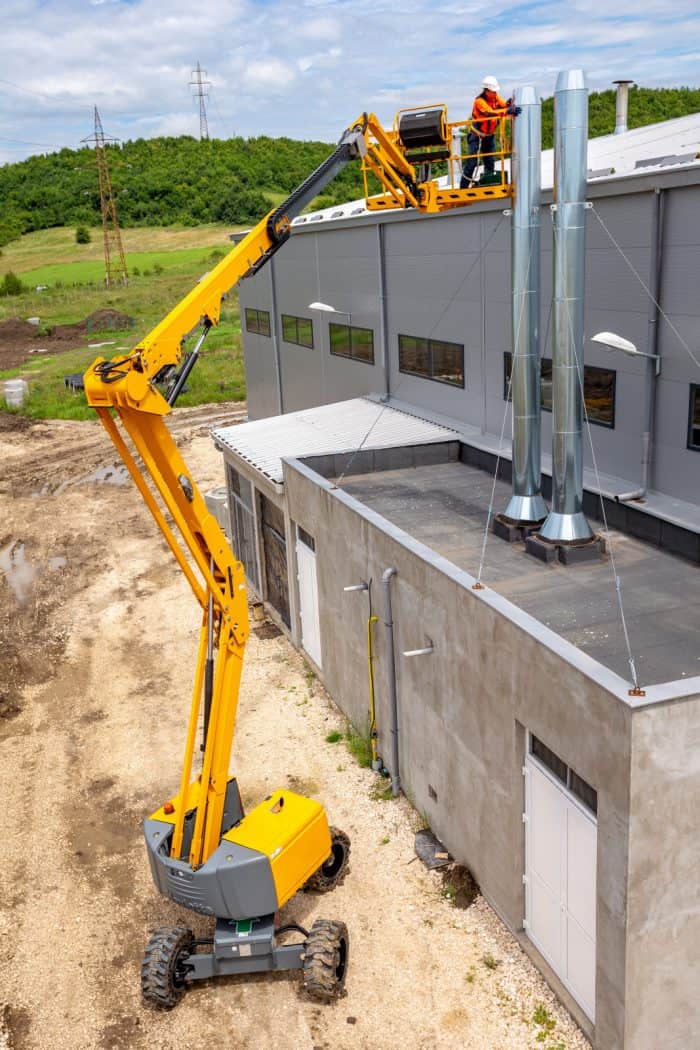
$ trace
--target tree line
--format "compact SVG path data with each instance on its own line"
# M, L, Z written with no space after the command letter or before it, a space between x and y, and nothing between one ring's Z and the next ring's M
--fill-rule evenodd
M140 139L106 147L119 218L123 226L195 225L212 222L238 224L254 222L269 210L275 195L286 195L313 171L334 147L326 143L267 137L216 139L201 142L189 136ZM100 222L100 199L94 155L87 147L76 150L66 149L0 167L0 246L32 230L69 225L93 226ZM637 88L630 92L629 124L632 128L700 111L700 88L657 89ZM363 188L359 165L353 163L339 175L316 201L317 207L326 207L362 196ZM615 91L592 93L589 102L589 133L592 138L613 132L615 124ZM553 104L551 97L543 102L543 148L552 146Z

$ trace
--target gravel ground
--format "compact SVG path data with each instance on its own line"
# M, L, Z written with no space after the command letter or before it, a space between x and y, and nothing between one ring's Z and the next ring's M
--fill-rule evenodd
M328 1007L305 1000L295 974L226 979L193 987L175 1012L160 1015L140 1005L138 973L144 942L155 925L185 923L204 933L207 923L156 895L148 870L139 824L177 788L193 666L199 611L131 485L123 485L101 430L91 423L38 424L23 429L11 422L0 427L1 493L5 511L0 536L1 665L0 780L5 816L0 915L1 1048L42 1050L273 1047L291 1050L466 1048L473 1050L582 1050L589 1045L482 897L462 911L446 897L442 876L425 871L412 852L418 817L407 802L380 799L376 774L359 767L343 745L325 739L345 722L298 652L282 637L263 640L252 635L246 658L232 764L249 807L278 787L289 787L321 799L332 822L352 837L351 869L343 884L327 896L298 895L282 914L309 927L315 917L342 918L349 926L351 944L346 996ZM179 410L173 423L190 466L204 489L222 483L221 461L205 431L206 410Z

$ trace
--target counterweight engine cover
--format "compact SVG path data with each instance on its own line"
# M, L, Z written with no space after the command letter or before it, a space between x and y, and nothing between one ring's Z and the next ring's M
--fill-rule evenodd
M399 119L399 135L402 146L407 150L432 146L444 146L446 142L445 112L443 107L403 113Z

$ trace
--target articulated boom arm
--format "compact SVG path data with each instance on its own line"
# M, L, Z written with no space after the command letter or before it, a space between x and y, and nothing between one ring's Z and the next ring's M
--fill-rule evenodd
M126 356L95 360L83 377L87 398L98 414L187 579L203 614L180 792L153 817L174 824L171 857L187 859L194 869L202 865L219 845L244 648L249 632L244 572L196 486L163 420L178 397L209 330L219 322L222 301L237 282L260 269L289 236L291 220L352 160L361 157L364 170L374 172L384 191L373 206L414 207L427 212L455 206L456 193L438 200L432 181L419 182L416 168L403 153L397 132L385 132L374 115L363 114L343 135L334 152L279 207L274 209ZM197 726L203 706L205 745L201 774L191 781ZM194 349L185 357L184 343L198 328L202 328ZM457 203L468 204L476 191L460 191ZM118 421L131 439L136 455L126 445ZM186 815L195 812L194 828L185 829ZM167 386L163 395L156 384ZM156 499L154 488L167 512Z

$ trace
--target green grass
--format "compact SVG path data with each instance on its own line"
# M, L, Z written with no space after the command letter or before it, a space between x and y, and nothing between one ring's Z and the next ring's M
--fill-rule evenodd
M192 273L196 269L200 270L199 277L207 270L212 249L200 247L186 249L130 253L127 258L127 269L130 275L130 280L140 280L139 276L134 274L134 268L142 273L162 267L163 271L170 273ZM103 257L79 262L52 263L25 271L18 275L27 286L32 287L42 284L53 286L58 282L65 284L78 285L102 282L105 270Z
M336 743L343 739L343 734L339 731L331 731L326 737L326 742L332 744Z
M364 768L370 768L372 760L371 742L368 735L357 732L353 726L349 725L348 729L345 735L345 742L348 749L360 766Z
M159 322L195 285L201 274L213 264L210 256L226 245L141 253L145 257L162 261L163 273L131 277L128 287L107 289L99 282L66 287L88 264L77 262L50 265L63 273L63 287L52 287L40 293L30 289L19 296L0 299L0 318L40 316L43 331L54 324L73 323L83 319L97 309L112 308L136 318L135 327L123 332L91 332L89 336L79 337L71 349L49 355L32 355L24 365L0 372L0 379L23 377L29 382L29 396L21 414L41 418L94 419L94 411L87 406L82 393L74 394L65 389L63 376L85 370L97 356L113 356L121 346L131 348ZM242 400L246 397L241 344L238 296L233 293L225 302L220 324L208 337L197 365L188 379L188 392L180 397L178 405L191 406L203 403ZM87 342L113 341L115 345L89 350ZM38 267L28 273L36 273L43 269ZM27 281L26 271L21 277Z

